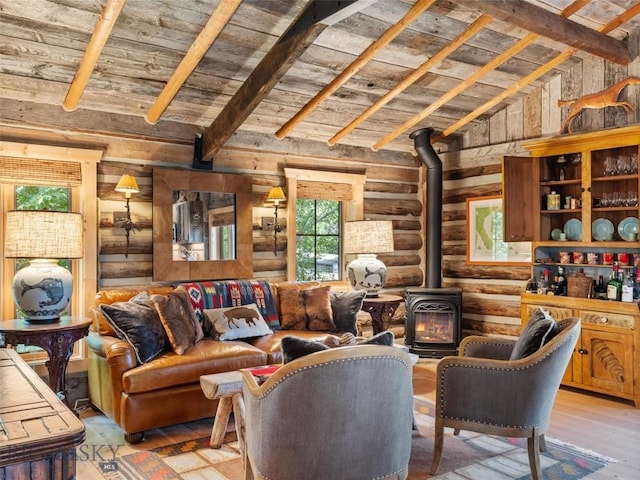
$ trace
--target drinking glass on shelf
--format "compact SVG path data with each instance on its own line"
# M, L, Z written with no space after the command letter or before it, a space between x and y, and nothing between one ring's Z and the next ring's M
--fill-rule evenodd
M620 155L617 159L617 163L616 174L621 175L625 175L629 173L630 171L630 166L629 157L625 155Z
M621 206L621 197L620 192L616 192L618 191L612 193L611 202L611 206L616 207Z
M611 198L610 194L606 192L603 192L601 199L600 205L605 208L610 206Z
M630 174L634 174L638 173L638 153L634 153L630 155Z
M638 192L636 191L629 191L627 197L627 206L637 206L638 204Z
M610 156L609 156L605 158L605 163L604 174L605 176L609 176L614 175L616 167L616 162L614 158Z

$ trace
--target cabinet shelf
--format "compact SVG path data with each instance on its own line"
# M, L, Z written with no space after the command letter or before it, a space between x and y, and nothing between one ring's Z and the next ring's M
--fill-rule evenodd
M550 181L552 180L544 180L540 182L541 187L542 186L559 186L576 185L580 185L581 183L581 179L577 178L579 179L556 180Z
M604 176L592 177L592 183L603 182L619 181L632 180L637 180L639 174L635 173L635 174L620 175L610 176Z
M558 210L541 210L540 214L550 214L554 215L561 214L566 214L570 213L577 214L581 214L582 210L580 209L562 209Z
M544 267L563 267L563 269L578 269L583 268L606 269L611 270L614 265L608 264L578 264L572 263L564 264L557 262L536 262L533 266ZM619 265L618 268L621 269L627 269L631 270L635 267L632 265Z

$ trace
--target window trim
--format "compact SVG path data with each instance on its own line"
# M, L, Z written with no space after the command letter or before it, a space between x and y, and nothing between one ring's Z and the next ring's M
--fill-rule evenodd
M3 224L6 220L6 211L14 207L14 185L27 183L35 185L65 187L71 190L71 201L72 211L80 212L83 216L84 224L84 257L79 260L72 260L73 265L74 294L71 300L71 311L74 316L90 317L90 308L93 304L97 290L98 256L97 231L98 227L97 170L97 163L102 160L103 150L30 144L16 142L0 141L0 162L4 159L24 159L54 162L74 162L80 164L82 182L78 185L69 185L62 181L26 181L17 174L13 182L7 178L0 185L0 207ZM13 319L13 305L12 284L14 273L13 259L4 259L0 260L0 276L3 299L12 299L9 301L3 300L0 319ZM81 345L80 355L84 356L83 342L76 342ZM0 236L0 242L4 242L3 232Z
M362 220L364 213L363 205L364 201L364 184L366 180L366 174L358 174L290 168L285 168L284 171L287 182L287 225L295 225L296 214L297 186L298 181L325 183L339 183L351 185L353 190L353 199L342 202L342 209L341 216L343 225L346 221ZM287 280L294 283L296 276L296 228L287 228ZM328 284L347 285L345 270L342 271L342 281L326 282ZM341 258L341 264L344 264L344 258Z

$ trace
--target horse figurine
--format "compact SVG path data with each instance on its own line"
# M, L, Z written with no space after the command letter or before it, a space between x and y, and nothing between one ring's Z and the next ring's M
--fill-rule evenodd
M626 101L618 101L618 94L628 85L640 84L640 78L636 77L629 77L600 92L586 95L577 99L569 100L558 100L558 106L561 107L567 105L572 105L569 114L563 122L560 132L563 133L567 129L568 133L572 133L571 123L573 119L579 115L583 109L597 109L612 106L618 106L623 108L627 113L635 110L634 106Z

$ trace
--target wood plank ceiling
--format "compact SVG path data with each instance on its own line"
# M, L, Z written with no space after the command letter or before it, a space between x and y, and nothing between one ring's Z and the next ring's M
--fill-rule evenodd
M587 55L594 55L614 64L627 65L638 55L632 40L640 27L640 0L374 0L309 2L297 0L0 0L0 126L27 125L193 143L194 134L203 134L204 156L209 160L235 132L367 148L411 151L407 134L419 127L432 126L444 142L464 133L472 124L497 112L550 79L580 62Z

